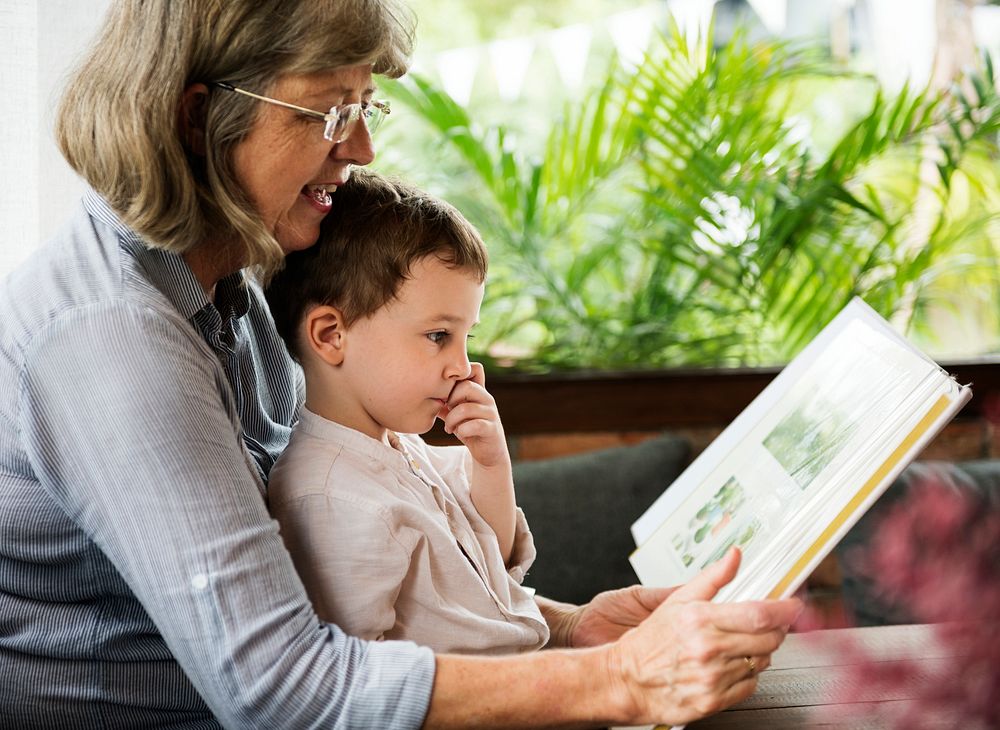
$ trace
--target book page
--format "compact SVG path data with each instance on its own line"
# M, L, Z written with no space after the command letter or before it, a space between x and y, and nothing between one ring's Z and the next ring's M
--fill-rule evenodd
M792 550L840 509L884 459L885 450L909 432L925 411L932 394L954 387L946 373L898 337L890 337L865 318L853 317L822 347L734 445L709 471L692 469L698 483L685 483L686 471L668 491L678 489L668 515L631 558L638 575L646 584L673 585L688 580L737 544L745 557L741 575L768 546Z

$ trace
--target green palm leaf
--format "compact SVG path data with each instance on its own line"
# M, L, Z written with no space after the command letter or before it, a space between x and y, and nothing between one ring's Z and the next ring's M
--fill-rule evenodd
M453 187L445 192L485 234L493 252L490 289L482 314L484 337L475 344L485 351L517 352L523 366L628 367L694 363L727 365L781 361L790 358L856 293L888 316L900 309L918 327L927 328L925 300L942 300L941 285L975 271L992 297L1000 296L992 222L1000 197L996 168L1000 113L992 67L951 96L938 98L907 88L888 98L869 80L871 103L825 150L816 147L798 102L802 90L821 83L861 85L857 76L841 73L807 47L772 41L752 43L741 34L714 50L709 39L693 45L675 27L657 37L638 69L610 66L601 86L563 108L537 158L523 153L505 127L480 128L454 100L420 76L386 84L392 96L419 116L450 151ZM922 172L930 159L939 172L929 177Z

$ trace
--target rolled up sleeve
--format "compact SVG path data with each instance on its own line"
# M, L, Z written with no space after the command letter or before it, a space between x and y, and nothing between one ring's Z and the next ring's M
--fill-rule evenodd
M511 556L507 566L508 575L519 584L523 583L524 577L536 558L537 554L532 535L524 514L521 508L516 508L515 534Z

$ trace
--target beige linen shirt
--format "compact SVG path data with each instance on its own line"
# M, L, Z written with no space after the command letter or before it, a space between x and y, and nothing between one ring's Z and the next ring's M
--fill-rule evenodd
M548 628L529 591L520 584L536 553L523 513L518 508L516 537L509 567L505 567L494 531L472 505L468 480L472 458L464 446L435 447L412 435L391 435L393 447L303 409L287 449L270 472L269 506L318 615L356 636L372 639L407 639L443 652L498 654L538 649L548 641Z

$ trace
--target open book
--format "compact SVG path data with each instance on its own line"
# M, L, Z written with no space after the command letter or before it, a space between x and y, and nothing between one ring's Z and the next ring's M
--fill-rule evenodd
M643 585L668 586L685 582L737 544L744 555L737 577L719 592L716 601L789 597L902 470L971 397L971 388L961 385L897 333L863 301L855 298L760 394L680 476L631 527L637 548L629 559Z

